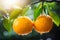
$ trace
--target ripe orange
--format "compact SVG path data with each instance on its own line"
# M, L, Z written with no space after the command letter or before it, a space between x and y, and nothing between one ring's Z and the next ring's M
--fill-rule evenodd
M33 27L33 23L32 20L25 16L22 16L14 20L13 24L13 28L14 32L15 32L19 35L26 35L32 32Z
M52 28L53 26L53 22L50 16L46 15L42 15L37 18L37 19L34 23L34 29L41 34L49 32Z

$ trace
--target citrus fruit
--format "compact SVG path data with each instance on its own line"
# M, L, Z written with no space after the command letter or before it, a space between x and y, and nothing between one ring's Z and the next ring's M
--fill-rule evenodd
M49 32L52 28L53 26L53 22L50 16L48 15L42 15L38 17L34 23L34 29L41 34Z
M15 19L13 23L13 29L15 33L16 31L16 34L21 35L26 35L32 32L33 27L33 23L31 19L25 16L21 16L21 17Z

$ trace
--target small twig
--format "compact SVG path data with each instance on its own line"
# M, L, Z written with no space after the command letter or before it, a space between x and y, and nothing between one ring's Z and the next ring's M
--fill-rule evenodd
M40 0L38 1L36 1L30 4L32 5L36 4L40 2Z
M37 4L37 3L42 2L42 6L44 2L45 1L47 0L38 0L40 1L36 1L30 4L32 5Z

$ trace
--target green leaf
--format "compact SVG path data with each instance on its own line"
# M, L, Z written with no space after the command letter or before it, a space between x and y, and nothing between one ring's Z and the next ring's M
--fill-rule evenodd
M13 10L10 14L10 19L14 19L19 16L19 13L21 16L22 12L22 9L17 9Z
M35 9L34 10L34 19L35 21L37 17L41 14L42 10L42 4L38 5L39 6Z
M59 23L60 19L59 21L59 16L53 12L51 11L49 11L49 15L51 16L54 23L58 26L59 26Z
M3 23L4 28L9 32L13 29L11 28L12 26L12 24L8 19L4 18Z
M22 15L26 15L25 14L29 9L29 7L25 7L22 12Z
M55 8L56 4L56 2L49 2L51 3L47 2L49 3L45 2L45 5L46 3L49 7L54 8Z

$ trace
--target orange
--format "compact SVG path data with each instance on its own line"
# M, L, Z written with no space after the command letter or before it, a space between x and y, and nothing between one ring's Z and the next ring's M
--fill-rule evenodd
M34 29L41 34L49 32L52 28L53 26L53 22L50 16L48 15L42 15L38 17L34 23Z
M32 32L33 27L33 23L31 19L25 16L21 16L21 17L15 19L13 23L13 29L15 33L16 31L16 34L21 35L26 35Z

